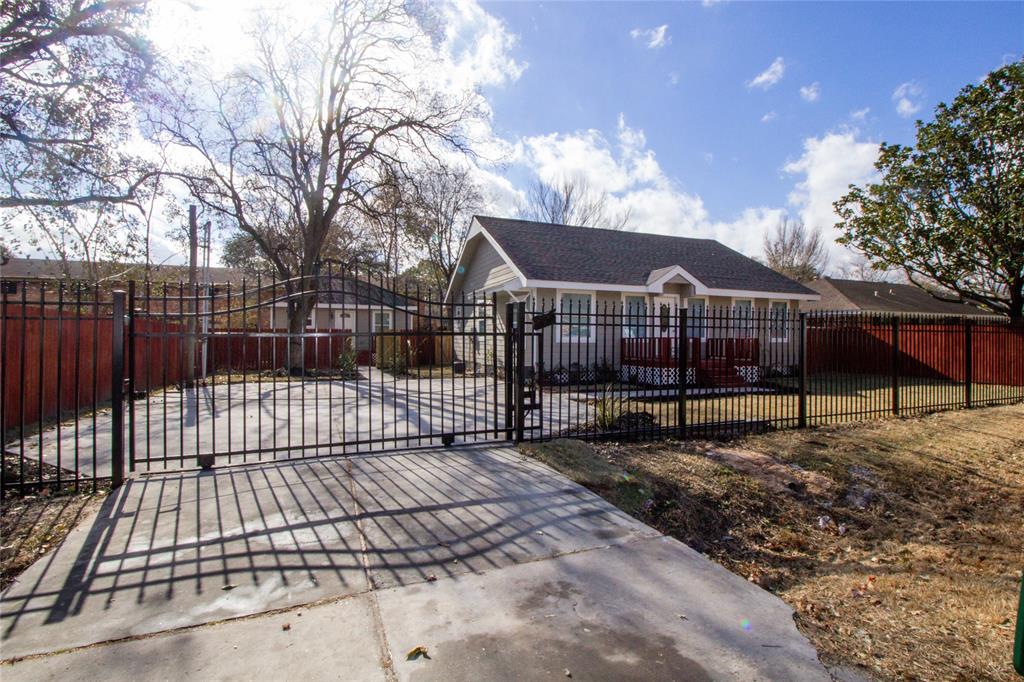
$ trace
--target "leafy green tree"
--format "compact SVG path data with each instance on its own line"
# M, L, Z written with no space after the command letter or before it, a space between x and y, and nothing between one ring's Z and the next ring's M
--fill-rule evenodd
M911 282L930 289L940 287L1018 321L1024 316L1024 61L1018 61L991 72L981 84L964 87L951 105L940 104L931 123L917 122L916 144L912 147L882 144L876 165L881 181L861 187L855 186L835 204L843 234L839 241L860 250L877 266L902 268Z

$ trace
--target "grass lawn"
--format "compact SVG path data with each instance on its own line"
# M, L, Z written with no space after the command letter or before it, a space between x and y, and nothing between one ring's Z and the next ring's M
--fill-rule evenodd
M629 513L694 547L738 574L777 594L795 609L798 627L812 640L828 663L856 666L878 679L976 679L1015 680L1012 664L1013 635L1024 551L1024 406L1018 405L755 435L727 443L698 441L592 445L568 440L524 446L523 450L590 488Z
M892 415L892 390L889 376L825 374L809 376L807 408L809 426ZM779 390L774 392L741 393L718 396L687 396L687 420L690 425L722 421L769 421L778 426L795 425L799 414L798 384L795 378L772 379L769 385ZM962 407L965 401L964 384L931 379L903 378L899 390L900 413L907 414ZM618 410L625 412L639 411L651 413L660 426L671 428L677 426L677 407L674 397L643 398L643 387L629 389L642 395L623 399L618 404ZM1024 398L1024 387L983 384L973 384L972 397L974 405ZM614 401L619 387L608 393Z

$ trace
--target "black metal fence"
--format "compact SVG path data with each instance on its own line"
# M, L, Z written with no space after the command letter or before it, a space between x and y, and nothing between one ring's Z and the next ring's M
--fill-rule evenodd
M799 313L787 304L689 310L668 305L634 311L616 302L594 307L564 300L558 308L555 301L538 301L532 312L523 311L527 322L527 370L537 406L534 418L540 425L534 437L624 438L711 437L1014 402L1024 399L1024 327L996 317L967 318L839 312Z
M0 316L0 417L4 462L0 491L91 485L110 479L115 486L126 473L501 440L513 436L503 389L505 339L494 297L451 301L359 271L327 266L318 276L285 281L263 278L232 284L126 282L120 291L57 281L6 281Z
M0 430L3 446L1 493L117 482L127 473L443 445L561 437L606 438L711 437L1024 400L1024 327L998 318L948 318L839 313L801 314L784 302L721 308L604 304L592 308L585 296L507 304L497 293L447 300L351 270L329 268L315 277L284 281L265 279L226 285L126 282L121 291L76 282L0 280Z

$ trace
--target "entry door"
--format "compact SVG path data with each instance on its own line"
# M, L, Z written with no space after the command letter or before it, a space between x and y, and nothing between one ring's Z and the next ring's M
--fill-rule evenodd
M670 295L654 296L653 303L653 313L652 328L655 336L665 338L673 338L677 336L677 313L679 302L678 296Z

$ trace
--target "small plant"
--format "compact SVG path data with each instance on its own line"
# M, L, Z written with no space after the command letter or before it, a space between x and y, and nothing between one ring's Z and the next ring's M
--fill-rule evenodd
M617 377L617 371L606 358L603 358L600 364L596 365L594 372L596 382L606 384L614 382Z
M623 399L614 394L614 385L611 383L607 383L602 390L600 395L595 401L595 424L601 430L611 430L616 428L621 417L625 412Z
M347 338L344 342L344 348L338 355L335 362L336 369L344 376L350 376L355 374L358 370L358 356L351 338Z

